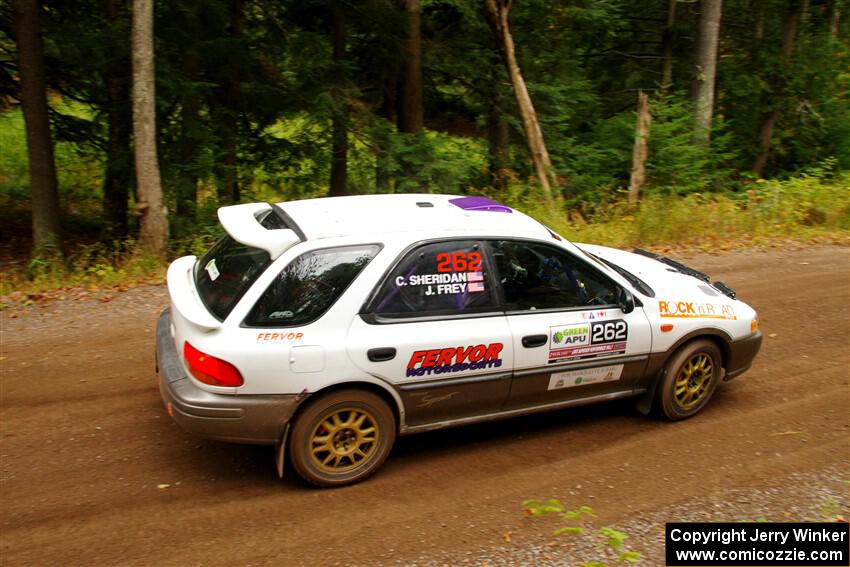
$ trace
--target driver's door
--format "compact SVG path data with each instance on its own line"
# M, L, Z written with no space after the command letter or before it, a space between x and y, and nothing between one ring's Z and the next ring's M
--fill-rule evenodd
M496 413L501 409L510 389L513 349L510 330L500 307L491 267L479 240L447 239L423 243L406 252L390 271L363 313L354 320L349 331L348 350L350 358L367 373L385 381L396 389L404 404L406 426L416 426Z
M503 295L514 348L514 374L505 410L591 397L631 393L645 369L651 346L649 323L641 306L626 314L617 304L619 285L585 259L577 257L562 248L532 241L505 240L489 242Z

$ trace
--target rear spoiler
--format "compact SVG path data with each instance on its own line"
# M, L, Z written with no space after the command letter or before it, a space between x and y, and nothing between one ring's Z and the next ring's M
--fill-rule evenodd
M218 219L227 233L235 240L243 244L264 250L268 252L273 261L285 251L302 240L296 228L265 228L258 219L263 213L270 211L274 215L278 214L269 203L248 203L244 204L222 207L218 209ZM285 224L285 219L280 219L279 224Z

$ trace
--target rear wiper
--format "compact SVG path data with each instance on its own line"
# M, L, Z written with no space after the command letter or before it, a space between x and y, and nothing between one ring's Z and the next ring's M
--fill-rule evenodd
M637 248L632 251L636 254L651 258L672 267L679 272L696 278L710 284L719 291L732 299L736 299L736 292L722 282L718 281L711 283L710 276L702 272L687 266L670 258L653 253L642 249Z

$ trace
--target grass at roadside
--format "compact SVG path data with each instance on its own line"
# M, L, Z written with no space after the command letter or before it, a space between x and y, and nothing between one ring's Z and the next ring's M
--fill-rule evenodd
M167 266L160 259L133 253L107 252L100 245L82 246L64 258L58 257L32 259L26 267L3 273L0 279L0 310L16 305L27 305L47 303L55 299L70 297L77 298L85 297L94 292L123 291L133 287L164 283ZM107 293L99 295L102 301L108 301L112 296Z
M615 201L595 212L592 218L586 219L577 214L565 214L542 205L540 200L526 196L513 199L511 204L533 216L571 241L593 243L622 248L641 246L673 249L682 248L696 248L708 251L767 244L791 238L802 242L827 242L850 243L850 173L830 179L803 176L784 181L757 181L743 195L705 194L692 194L685 196L647 196L635 210L622 200Z
M593 243L623 248L641 246L666 252L694 250L719 251L750 246L785 245L789 242L850 244L850 173L830 179L804 176L784 181L761 181L753 183L752 188L741 196L694 194L686 196L647 196L636 210L619 200L597 210L588 220L578 214L545 207L537 195L515 187L505 202L531 215L572 241ZM68 252L65 257L39 258L4 267L0 283L0 309L14 304L37 303L62 295L67 290L109 290L163 282L167 265L155 259L134 254L131 241L120 246L80 245ZM213 242L219 230L213 226L197 230L191 239L175 243L172 256L190 253L199 255Z

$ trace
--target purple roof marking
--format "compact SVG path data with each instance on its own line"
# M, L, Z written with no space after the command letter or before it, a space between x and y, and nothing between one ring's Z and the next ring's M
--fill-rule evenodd
M450 203L462 209L469 211L484 211L508 213L512 213L512 209L493 200L482 196L472 196L468 197L462 197L448 200Z

